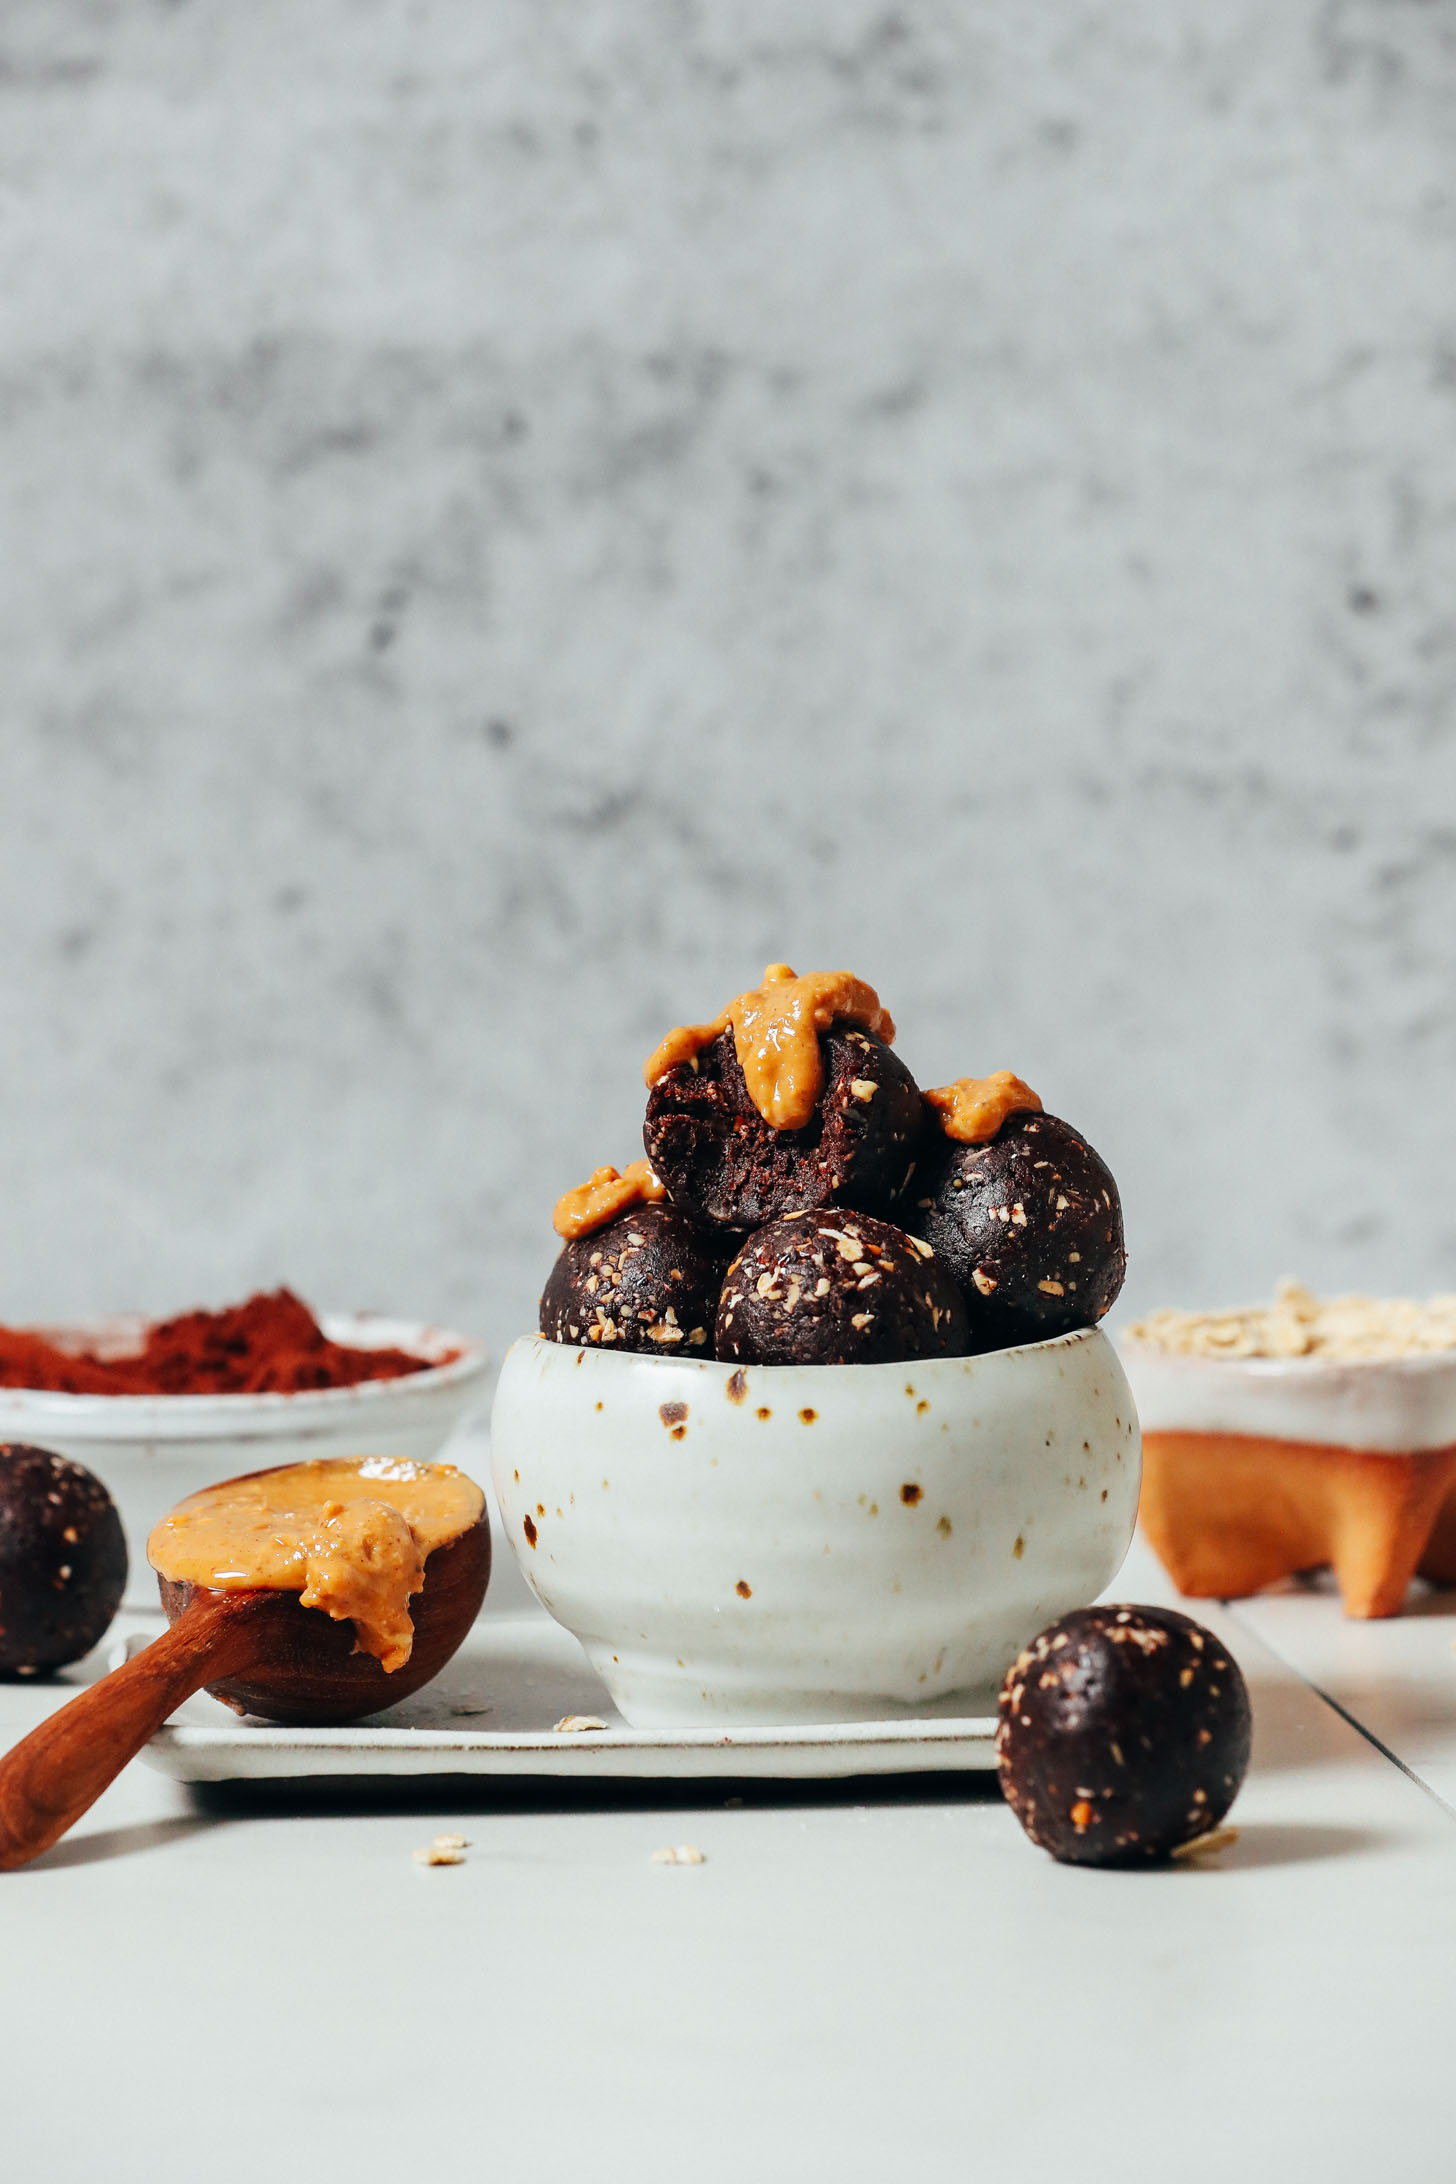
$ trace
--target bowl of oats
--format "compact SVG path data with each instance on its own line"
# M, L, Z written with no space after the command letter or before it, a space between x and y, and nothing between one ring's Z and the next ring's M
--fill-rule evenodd
M1143 1425L1144 1469L1139 1516L1144 1530L1180 1590L1193 1597L1240 1597L1308 1571L1332 1569L1346 1613L1364 1619L1398 1613L1414 1577L1456 1585L1456 1295L1418 1299L1318 1298L1294 1281L1284 1281L1270 1304L1207 1312L1159 1309L1121 1330L1118 1343Z

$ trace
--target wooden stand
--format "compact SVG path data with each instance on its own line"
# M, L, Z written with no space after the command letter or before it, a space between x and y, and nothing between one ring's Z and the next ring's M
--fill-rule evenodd
M1456 1584L1456 1447L1394 1454L1229 1434L1149 1432L1144 1437L1140 1523L1181 1592L1196 1597L1239 1597L1303 1570L1332 1566L1347 1615L1363 1619L1397 1614L1417 1572L1439 1583Z

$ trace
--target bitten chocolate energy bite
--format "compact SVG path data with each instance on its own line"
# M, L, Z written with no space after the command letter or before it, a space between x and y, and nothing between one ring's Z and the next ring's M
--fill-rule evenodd
M1049 1626L1015 1659L1000 1693L997 1744L1000 1785L1030 1839L1064 1863L1121 1867L1159 1862L1216 1828L1232 1804L1250 1762L1251 1718L1247 1689L1238 1667L1216 1636L1176 1610L1110 1604L1078 1611Z
M540 1301L539 1332L555 1342L593 1344L633 1351L710 1356L725 1254L714 1237L701 1233L667 1204L647 1202L563 1245Z
M922 1092L891 1047L896 1027L872 988L846 971L799 974L780 962L709 1021L672 1029L647 1059L646 1157L623 1171L605 1166L557 1203L553 1224L567 1243L541 1299L541 1331L555 1341L605 1343L642 1351L709 1348L708 1270L738 1248L753 1271L753 1296L721 1309L717 1355L732 1359L839 1362L903 1359L997 1348L1093 1325L1117 1296L1125 1266L1117 1186L1094 1152L1009 1070ZM798 1214L825 1216L819 1228L776 1229ZM894 1241L883 1259L858 1248L880 1233ZM861 1238L846 1223L869 1223Z
M716 1354L720 1359L767 1364L840 1364L885 1362L961 1354L967 1346L966 1312L958 1292L926 1243L881 1220L835 1207L820 1211L791 1214L762 1227L750 1236L725 1276L717 1319Z
M120 1517L105 1486L83 1466L44 1449L12 1443L0 1446L0 1676L44 1675L81 1657L105 1634L121 1602L129 1561Z
M1038 1340L1094 1323L1106 1313L1121 1289L1126 1264L1119 1193L1107 1166L1071 1127L1054 1116L1022 1108L1008 1114L988 1140L967 1142L928 1127L905 1217L915 1232L925 1237L960 1286L970 1314L972 1346L979 1350Z
M770 966L761 987L739 997L712 1025L682 1027L662 1042L645 1068L650 1091L643 1135L648 1159L674 1204L696 1222L745 1231L785 1213L836 1203L874 1212L888 1211L910 1177L923 1116L916 1082L888 1044L895 1028L871 990L842 972L796 978L787 966Z

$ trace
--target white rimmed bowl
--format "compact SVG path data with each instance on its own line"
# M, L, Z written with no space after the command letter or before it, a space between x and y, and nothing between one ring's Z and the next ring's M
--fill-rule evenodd
M492 1414L492 1471L506 1536L536 1598L578 1638L626 1720L639 1727L820 1722L985 1711L1016 1649L1052 1618L1093 1599L1116 1575L1131 1537L1138 1498L1140 1439L1131 1394L1113 1348L1099 1330L976 1357L869 1366L759 1367L585 1350L525 1337L507 1353Z
M1342 1358L1318 1355L1283 1358L1242 1358L1171 1352L1122 1334L1117 1341L1145 1432L1232 1435L1387 1453L1410 1453L1456 1445L1456 1351L1415 1352L1392 1358Z
M346 1455L388 1454L426 1462L440 1455L457 1426L482 1401L487 1358L482 1346L461 1335L421 1323L365 1314L320 1314L326 1336L360 1348L398 1348L428 1360L451 1359L415 1374L342 1388L284 1393L201 1395L101 1395L0 1388L0 1441L35 1444L83 1463L105 1483L121 1513L130 1559L127 1599L155 1605L155 1582L145 1560L145 1542L152 1525L183 1496L220 1479L271 1466ZM104 1349L138 1341L147 1323L135 1318L110 1317L37 1330L63 1345Z

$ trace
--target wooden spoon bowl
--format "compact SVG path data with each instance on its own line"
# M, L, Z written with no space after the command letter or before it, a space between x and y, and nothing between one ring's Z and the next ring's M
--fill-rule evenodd
M483 1514L426 1556L423 1589L410 1600L414 1637L410 1660L391 1674L371 1655L354 1651L354 1625L302 1605L297 1593L279 1589L224 1591L160 1581L170 1628L152 1644L47 1719L0 1761L0 1871L24 1865L60 1838L185 1699L204 1687L236 1710L284 1723L322 1726L352 1720L399 1702L435 1676L464 1639L483 1602L492 1559L488 1519Z
M238 1712L285 1724L317 1726L347 1722L394 1705L432 1680L460 1646L480 1611L492 1566L489 1524L483 1513L474 1524L427 1556L424 1589L410 1600L414 1637L409 1661L389 1673L375 1656L356 1649L353 1623L329 1618L317 1608L304 1608L295 1592L221 1592L159 1577L162 1605L175 1631L189 1619L226 1614L233 1603L265 1601L266 1642L243 1674L227 1674L206 1683L207 1692Z

